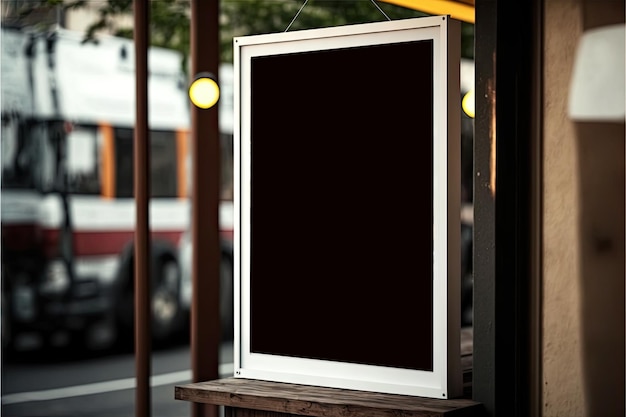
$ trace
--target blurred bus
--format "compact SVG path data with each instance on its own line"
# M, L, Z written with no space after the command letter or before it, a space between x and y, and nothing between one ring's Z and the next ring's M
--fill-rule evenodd
M2 229L2 295L3 345L20 350L66 344L75 339L90 348L108 347L122 335L132 335L134 308L134 232L136 215L133 186L135 97L134 46L132 40L104 36L96 42L83 42L83 34L60 29L44 33L6 28L2 28L2 120L1 143L2 173L1 215ZM190 120L187 80L182 70L182 56L174 51L152 47L149 51L148 111L151 160L150 201L152 311L152 333L155 341L164 341L184 329L188 318L190 283L181 273L179 244L190 223L188 152ZM219 121L223 127L225 196L229 194L229 151L232 159L232 123ZM232 239L232 201L225 200L221 206L220 222L222 237L227 241ZM225 108L223 120L228 120L233 111Z

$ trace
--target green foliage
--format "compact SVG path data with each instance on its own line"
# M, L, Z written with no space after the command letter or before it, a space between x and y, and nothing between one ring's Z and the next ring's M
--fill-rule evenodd
M180 51L186 57L189 53L189 1L159 0L150 2L150 40L152 45ZM133 38L133 26L119 26L119 17L133 13L133 0L108 0L100 3L98 10L98 19L87 28L86 41L94 40L99 32L105 30L117 36ZM188 60L184 59L181 64L185 71Z
M232 45L233 37L239 36L337 26L378 21L393 20L424 16L424 13L383 2L375 2L371 0L220 0L220 57L222 62L233 62ZM88 6L96 9L98 18L87 28L85 41L96 41L98 32L105 31L114 35L133 38L133 26L120 26L120 17L132 15L133 9L133 0L31 0L22 2L18 18L47 11L49 17L51 11L68 10L83 8ZM150 40L153 45L180 51L185 57L189 56L190 38L190 0L152 0L150 4ZM473 58L474 25L462 24L462 56ZM187 66L186 58L180 63L186 72ZM48 22L50 26L56 22Z

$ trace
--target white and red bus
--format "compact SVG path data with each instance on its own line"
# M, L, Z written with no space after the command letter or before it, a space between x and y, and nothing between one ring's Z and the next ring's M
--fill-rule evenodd
M4 341L16 349L68 343L74 335L91 347L106 347L123 334L132 334L135 207L133 195L133 131L135 112L134 46L131 40L105 36L96 43L84 43L82 34L61 30L46 33L28 32L3 28L1 157L2 161L2 308ZM184 328L190 301L190 279L180 271L179 244L190 223L190 207L188 195L189 109L186 78L182 71L180 53L152 47L149 52L148 104L151 154L150 205L152 305L153 336L157 341L166 339ZM228 123L229 112L226 108L221 123L224 154L224 195L229 194L232 122ZM220 221L224 240L232 239L232 203L226 199L222 204ZM231 266L229 244L224 244L224 257Z

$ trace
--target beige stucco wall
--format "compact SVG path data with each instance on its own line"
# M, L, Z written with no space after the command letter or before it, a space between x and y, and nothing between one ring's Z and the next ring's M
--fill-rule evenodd
M583 32L595 27L624 22L624 0L545 0L544 6L543 185L543 337L543 417L562 416L571 417L624 416L624 277L624 194L625 190L624 151L625 133L624 122L574 122L566 113L576 47Z
M577 160L573 123L567 118L567 96L577 41L582 31L580 1L545 0L544 50L543 175L543 347L543 417L561 416L566 417L584 416L584 402L582 379L580 336L579 257L579 246L577 242L578 193L577 188Z

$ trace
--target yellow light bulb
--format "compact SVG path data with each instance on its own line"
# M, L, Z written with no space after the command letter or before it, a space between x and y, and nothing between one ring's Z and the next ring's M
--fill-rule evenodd
M203 109L207 109L215 105L219 98L220 93L218 84L213 79L206 76L200 76L193 81L189 88L189 96L193 104L198 107Z
M475 116L475 105L474 90L472 89L465 94L462 100L462 107L464 111L470 118L474 118Z

